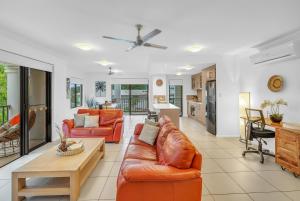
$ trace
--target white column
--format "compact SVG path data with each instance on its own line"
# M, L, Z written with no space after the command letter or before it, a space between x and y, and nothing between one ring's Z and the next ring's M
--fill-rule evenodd
M12 117L20 112L20 79L19 66L7 64L5 68L5 72L7 76L7 105L10 105L9 117L11 118Z

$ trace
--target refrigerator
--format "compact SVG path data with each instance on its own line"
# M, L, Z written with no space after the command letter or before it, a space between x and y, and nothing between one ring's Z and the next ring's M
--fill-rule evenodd
M216 135L216 81L214 80L212 81L208 81L206 84L206 125L207 131L211 133L212 134Z

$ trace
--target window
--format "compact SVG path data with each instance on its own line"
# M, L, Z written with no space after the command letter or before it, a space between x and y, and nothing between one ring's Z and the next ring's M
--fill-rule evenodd
M71 87L70 85L71 91L71 108L74 108L82 106L82 92L83 86L84 85L80 84L71 83Z

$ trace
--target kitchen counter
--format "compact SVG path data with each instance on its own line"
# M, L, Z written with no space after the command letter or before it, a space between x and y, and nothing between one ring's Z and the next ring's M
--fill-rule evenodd
M188 100L189 104L202 104L202 102L198 101L189 100L189 102Z
M168 103L156 103L158 104L153 104L153 108L156 109L180 109L180 108L172 104Z
M176 126L178 128L179 128L179 124L180 108L172 104L168 103L156 103L158 104L153 104L153 108L159 115L160 116L164 116L164 115L168 116L171 120Z

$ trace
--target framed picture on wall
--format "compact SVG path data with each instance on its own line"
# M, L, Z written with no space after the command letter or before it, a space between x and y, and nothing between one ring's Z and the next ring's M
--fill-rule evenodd
M70 99L70 78L66 78L66 98L69 99Z
M104 81L96 81L95 84L95 96L98 97L106 97L106 82Z

